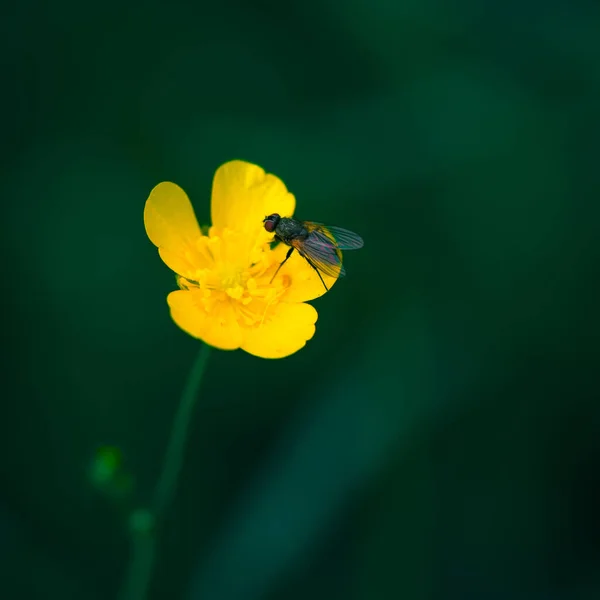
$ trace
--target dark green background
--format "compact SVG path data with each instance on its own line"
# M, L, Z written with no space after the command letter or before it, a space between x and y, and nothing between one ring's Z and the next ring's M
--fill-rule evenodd
M314 304L320 313L316 335L303 351L283 361L266 361L241 353L213 352L199 402L180 485L162 542L151 597L178 600L594 599L600 597L600 428L598 351L600 7L593 1L388 1L163 3L43 3L34 0L2 7L2 179L3 350L0 428L0 598L7 599L112 600L127 567L128 543L122 514L87 480L87 469L98 444L118 445L135 477L138 502L150 498L178 398L199 344L171 323L165 299L175 282L144 233L141 211L150 189L163 179L177 182L190 194L202 223L208 223L212 174L221 163L236 157L257 163L281 177L298 199L297 216L347 227L364 235L365 249L346 257L348 277Z

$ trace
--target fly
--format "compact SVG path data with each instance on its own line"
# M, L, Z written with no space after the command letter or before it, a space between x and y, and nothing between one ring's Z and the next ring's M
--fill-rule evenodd
M325 284L321 273L336 279L345 276L345 270L342 264L342 250L350 250L362 248L364 243L360 236L348 230L309 221L302 221L291 218L283 217L274 212L263 220L266 231L275 234L275 238L290 247L285 258L278 267L270 282L272 282L279 271L295 250L300 254L317 273L326 290L330 289Z

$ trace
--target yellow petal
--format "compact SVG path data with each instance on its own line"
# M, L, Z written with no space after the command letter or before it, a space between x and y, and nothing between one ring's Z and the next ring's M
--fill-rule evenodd
M205 262L197 250L197 242L202 235L192 206L185 192L176 184L169 182L162 182L153 188L146 202L144 212L144 222L147 234L154 245L158 247L162 259L172 270L187 277L193 278L195 271L203 266Z
M216 171L213 182L211 208L213 226L220 229L228 228L240 231L253 236L260 234L264 229L262 221L269 214L278 213L282 216L292 216L295 208L295 199L280 179L272 174L267 174L261 167L244 161L234 160L221 165Z
M307 340L313 337L315 330L315 323L318 317L317 311L311 305L299 303L279 303L270 309L263 324L258 327L246 330L245 339L242 344L242 349L249 353L262 358L280 358L288 356L305 346Z
M287 302L305 302L321 296L327 292L317 273L304 258L295 250L289 259L277 274L277 278L289 276L290 281L290 285L283 299ZM275 260L276 264L280 264L284 259L289 247L283 244L279 244L273 251L273 256ZM321 273L323 280L330 290L337 280L336 278Z
M171 316L178 326L192 336L201 340L210 345L223 350L233 350L239 348L242 342L242 332L237 321L237 315L231 303L226 300L214 303L208 314L202 301L206 299L202 289L195 289L187 291L182 290L171 292L166 298L171 310Z

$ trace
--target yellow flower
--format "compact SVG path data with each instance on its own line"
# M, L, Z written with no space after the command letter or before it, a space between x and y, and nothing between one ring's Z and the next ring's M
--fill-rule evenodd
M271 279L289 248L281 243L272 249L273 234L266 231L262 222L265 216L274 213L291 217L295 208L295 199L280 179L256 165L236 160L224 164L216 171L213 182L211 207L212 223L207 236L202 233L186 193L174 183L162 182L152 190L145 206L144 219L147 234L167 266L176 273L180 290L171 292L167 298L173 321L190 335L223 350L242 349L251 354L266 358L281 358L299 351L314 334L317 311L305 302L320 296L326 291L317 274L296 251L281 269L272 283ZM322 275L329 289L336 279Z

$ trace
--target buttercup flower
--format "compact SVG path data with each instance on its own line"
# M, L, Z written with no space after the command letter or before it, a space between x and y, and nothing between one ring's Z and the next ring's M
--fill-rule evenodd
M295 199L280 179L256 165L236 160L224 164L216 171L213 182L211 208L212 224L206 236L202 233L186 193L174 183L162 182L152 190L145 206L144 221L147 234L167 266L175 272L180 289L169 294L167 300L173 321L187 333L219 349L232 350L240 348L251 354L266 358L281 358L292 354L302 348L314 334L318 311L305 302L321 296L326 291L317 274L298 253L293 253L272 282L271 278L286 255L288 247L281 243L272 249L273 234L263 228L263 219L274 212L291 218L295 208ZM337 279L323 275L326 286L330 289Z

